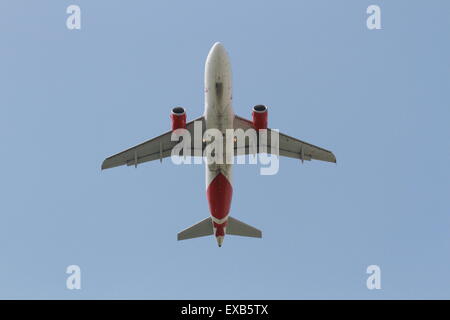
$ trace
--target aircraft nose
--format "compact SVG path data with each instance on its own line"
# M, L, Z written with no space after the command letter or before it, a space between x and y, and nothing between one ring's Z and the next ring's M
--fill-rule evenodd
M210 50L209 56L212 58L222 58L226 56L226 52L224 47L220 42L216 42L212 47Z
M214 52L223 52L225 49L221 42L217 42L215 43L214 44L211 49Z

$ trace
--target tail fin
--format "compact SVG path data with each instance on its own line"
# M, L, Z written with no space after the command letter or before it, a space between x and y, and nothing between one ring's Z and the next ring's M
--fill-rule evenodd
M262 238L262 232L258 229L255 228L236 219L228 216L228 220L226 230L226 234L233 235L244 236L249 237Z
M183 240L200 237L211 235L213 235L213 226L211 217L209 217L205 219L180 232L177 236L178 240Z

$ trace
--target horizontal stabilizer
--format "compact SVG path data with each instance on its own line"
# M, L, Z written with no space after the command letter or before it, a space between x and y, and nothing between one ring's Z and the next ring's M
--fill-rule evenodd
M206 236L213 235L213 226L211 217L209 217L192 226L178 233L177 239L179 240L183 240L200 237Z
M253 227L234 218L228 216L228 220L226 230L226 234L233 235L244 236L249 237L262 238L262 233L260 230Z

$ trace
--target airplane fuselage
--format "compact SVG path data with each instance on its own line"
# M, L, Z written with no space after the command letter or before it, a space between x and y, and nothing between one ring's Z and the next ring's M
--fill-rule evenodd
M227 53L224 48L220 43L216 43L211 49L208 55L205 66L205 123L207 129L218 129L225 137L225 129L233 129L234 112L232 106L232 81L230 61ZM225 233L226 226L232 198L232 165L227 163L219 164L207 160L205 165L206 171L206 192L214 228L214 234L220 247L221 246Z

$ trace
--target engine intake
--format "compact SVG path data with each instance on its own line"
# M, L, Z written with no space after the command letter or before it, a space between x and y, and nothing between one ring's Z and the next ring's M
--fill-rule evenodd
M180 107L177 107L173 108L170 116L172 123L172 131L182 128L186 129L186 112L184 108Z
M252 121L255 129L258 130L263 129L267 129L268 121L268 110L267 106L263 105L257 105L253 107L252 116Z

